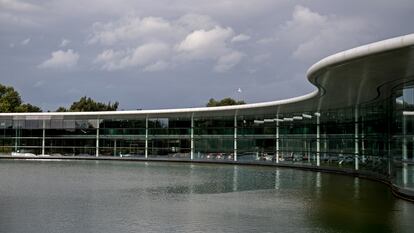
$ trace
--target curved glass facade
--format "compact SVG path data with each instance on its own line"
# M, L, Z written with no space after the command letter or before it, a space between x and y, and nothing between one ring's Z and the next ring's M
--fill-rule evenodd
M314 74L310 79L319 89L318 94L307 99L285 104L272 104L265 106L218 108L189 109L165 112L159 111L139 111L124 113L101 113L79 114L68 113L50 114L46 113L34 114L0 114L0 153L6 156L92 156L146 159L160 158L165 159L225 162L223 161L275 164L335 170L378 178L391 183L396 191L408 196L414 197L414 83L414 61L411 57L413 46L408 46L383 53L377 53L358 59L332 65ZM397 59L395 63L387 63L390 57Z
M218 113L213 117L166 117L158 118L146 116L108 118L91 118L79 120L51 117L38 117L43 119L30 119L16 116L0 118L0 152L7 155L94 156L107 156L149 158L163 158L195 160L230 161L289 164L305 166L333 168L361 172L365 171L392 180L395 185L414 191L414 110L414 86L396 91L393 98L356 108L332 109L328 111L312 112L299 112L279 114L222 116Z

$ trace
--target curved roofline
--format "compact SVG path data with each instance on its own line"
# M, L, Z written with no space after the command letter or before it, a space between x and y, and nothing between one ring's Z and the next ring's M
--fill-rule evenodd
M49 112L27 113L0 113L0 116L73 116L80 115L78 116L99 115L124 115L137 114L141 115L154 114L179 113L205 112L220 111L227 111L257 108L277 106L294 103L301 101L306 100L318 95L319 91L315 90L313 92L297 97L287 99L265 102L256 103L239 105L226 106L212 107L203 107L187 108L167 109L145 110L137 110L115 111L107 111L85 112Z
M403 36L397 37L368 44L347 50L331 55L321 60L314 64L308 69L307 74L308 80L315 74L319 71L327 67L337 64L367 56L392 50L414 45L414 34L409 34Z
M340 52L327 57L319 61L310 67L307 72L307 77L310 82L315 85L318 89L310 93L301 96L280 100L239 105L215 107L201 107L189 108L167 109L143 110L111 111L87 112L53 112L31 113L0 113L0 116L91 116L126 115L142 115L157 114L180 113L210 112L219 111L237 111L237 110L278 106L292 104L313 98L320 94L320 88L313 81L317 72L322 70L330 66L363 57L396 49L414 45L414 34L410 34L361 46Z

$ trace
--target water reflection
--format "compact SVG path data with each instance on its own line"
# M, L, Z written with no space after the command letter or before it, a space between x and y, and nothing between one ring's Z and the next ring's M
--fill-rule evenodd
M356 178L336 176L325 176L324 183L321 190L322 194L320 198L312 202L313 208L313 212L311 215L313 220L313 224L335 231L346 232L396 232L395 229L400 224L395 224L392 220L396 210L396 203L401 201L395 199L388 190L384 189L383 185L373 182ZM405 203L412 208L412 203Z
M321 176L322 177L321 173L319 172L317 172L316 175L316 181L315 185L316 189L315 195L316 193L316 198L320 198L321 192L322 180Z
M403 169L402 176L403 184L404 188L406 185L407 187L408 179L407 164L403 163L402 166L403 166L402 171Z
M233 166L233 192L238 191L238 183L237 185L238 179L238 166Z
M354 198L357 199L359 198L359 193L360 189L359 182L359 180L360 182L359 177L355 177L354 180Z
M278 168L275 172L275 189L278 190L280 186L280 171Z
M393 198L387 186L377 182L345 176L281 168L202 164L158 163L146 162L142 163L73 161L49 162L29 161L2 161L0 167L0 232L195 232L391 232L413 232L414 204Z

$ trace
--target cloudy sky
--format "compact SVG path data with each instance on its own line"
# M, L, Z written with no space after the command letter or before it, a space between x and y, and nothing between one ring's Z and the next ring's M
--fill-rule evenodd
M157 0L0 0L0 83L14 86L21 94L25 101L40 106L45 110L54 110L59 106L67 106L85 94L99 101L119 101L121 109L146 109L203 106L211 97L216 98L230 97L244 100L250 103L292 97L308 93L315 88L306 80L306 70L311 65L327 55L360 45L414 32L414 4L412 0L335 0Z

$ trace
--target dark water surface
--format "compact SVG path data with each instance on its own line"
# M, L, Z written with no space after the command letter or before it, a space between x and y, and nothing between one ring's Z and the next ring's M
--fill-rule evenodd
M147 162L73 161L0 161L0 232L25 232L38 233L57 232L61 233L76 232L258 232L389 232L414 232L414 204L393 197L387 186L377 182L345 176L281 168L202 164L190 164Z

